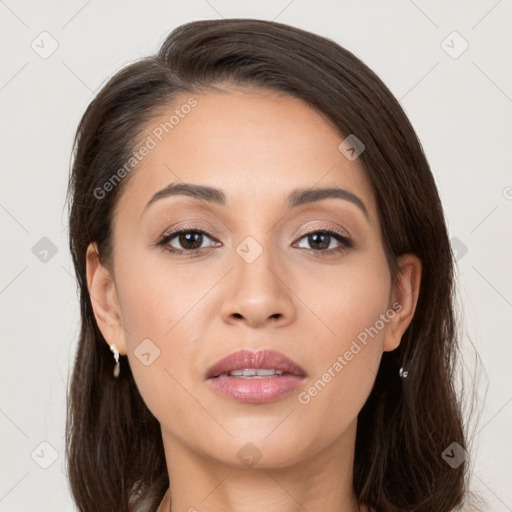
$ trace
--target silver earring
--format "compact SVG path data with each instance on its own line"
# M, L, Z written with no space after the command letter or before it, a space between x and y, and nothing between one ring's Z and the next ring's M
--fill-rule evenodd
M408 374L408 371L403 369L403 367L401 367L399 371L399 374L400 378L404 379L407 378Z
M113 352L116 363L113 372L114 377L118 379L120 372L119 353L117 348L115 344L111 344L109 349Z

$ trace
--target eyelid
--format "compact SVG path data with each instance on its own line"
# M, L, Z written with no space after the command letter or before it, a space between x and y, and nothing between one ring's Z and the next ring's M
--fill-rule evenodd
M308 234L313 233L325 231L333 231L341 236L350 240L352 238L348 232L344 231L343 232L340 228L336 228L331 226L323 225L325 226L315 226L307 228L303 231L301 231L294 236L300 236L302 237Z
M214 241L219 242L216 238L209 234L209 232L197 225L188 224L178 228L174 228L167 230L164 234L160 236L158 241L153 245L162 246L168 243L172 239L184 232L195 232L200 233L206 236ZM198 252L195 249L194 252Z
M205 235L214 240L217 240L205 230L199 226L191 225L186 225L179 228L169 230L159 237L158 243L164 239L171 235L176 236L183 232L192 231L201 233ZM316 226L305 229L307 230L295 234L294 237L299 237L301 238L309 234L314 233L325 231L332 231L347 239L351 239L351 236L349 234L338 229L330 226Z

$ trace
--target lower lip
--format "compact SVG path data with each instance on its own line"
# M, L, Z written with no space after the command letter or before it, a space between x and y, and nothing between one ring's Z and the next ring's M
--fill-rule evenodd
M265 403L274 401L291 392L301 385L304 381L305 377L293 375L284 375L275 377L246 379L229 376L211 378L207 381L213 389L221 394L242 402L255 403Z

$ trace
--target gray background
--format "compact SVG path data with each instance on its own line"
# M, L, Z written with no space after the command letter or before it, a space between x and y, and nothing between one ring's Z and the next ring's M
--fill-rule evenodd
M479 423L474 425L474 462L471 489L488 499L490 512L512 511L511 462L512 388L511 384L512 242L511 232L512 196L512 35L512 4L510 0L453 1L398 0L394 1L322 1L286 0L242 2L224 0L162 1L30 1L0 0L0 88L1 152L0 224L1 228L0 291L1 346L0 369L0 512L73 511L64 469L65 392L78 334L78 303L67 241L66 213L64 201L73 135L82 112L106 79L126 63L153 52L172 28L187 21L224 17L256 17L290 24L330 37L356 54L384 80L406 111L423 144L442 197L453 246L458 255L458 278L465 363L471 372L477 355L482 363L477 375Z

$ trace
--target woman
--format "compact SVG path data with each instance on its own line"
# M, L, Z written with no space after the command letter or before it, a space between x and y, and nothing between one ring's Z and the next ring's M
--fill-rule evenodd
M87 109L78 127L70 185L70 245L81 295L81 331L69 395L66 449L71 490L80 511L255 511L451 511L464 504L467 491L467 441L452 372L457 343L453 306L453 261L440 199L422 148L403 110L379 78L355 56L328 39L279 23L257 20L230 19L193 22L177 28L167 37L157 55L129 65L108 81Z

